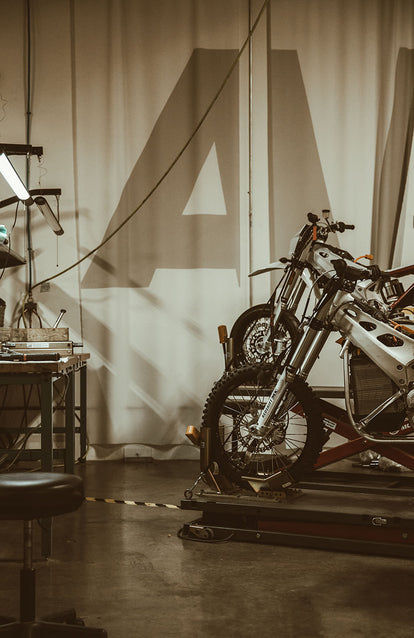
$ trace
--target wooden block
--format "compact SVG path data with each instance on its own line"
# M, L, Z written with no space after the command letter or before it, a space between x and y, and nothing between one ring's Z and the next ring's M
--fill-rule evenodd
M195 426L191 425L189 425L186 431L186 435L193 444L199 447L200 445L200 433Z
M69 328L61 328L0 328L0 342L8 341L15 342L23 341L42 342L65 341L69 341Z

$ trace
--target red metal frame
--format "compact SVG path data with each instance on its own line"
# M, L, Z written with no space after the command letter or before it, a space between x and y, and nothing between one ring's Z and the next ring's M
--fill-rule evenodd
M349 422L346 411L328 402L321 399L322 409L322 415L326 425L335 433L349 441L339 445L322 451L315 466L315 469L321 468L366 450L372 450L389 459L414 471L414 454L411 454L406 450L411 449L414 453L414 444L408 444L402 448L392 444L374 443L364 438L357 433Z

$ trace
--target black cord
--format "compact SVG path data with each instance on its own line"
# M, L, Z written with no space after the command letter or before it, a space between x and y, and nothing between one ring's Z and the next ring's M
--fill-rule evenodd
M31 0L26 0L26 12L27 30L26 34L27 38L27 69L26 88L27 92L26 101L26 144L30 146L31 132L31 60L32 56L31 35ZM33 280L32 267L32 251L30 220L30 207L26 205L27 235L28 244L27 248L28 254L28 273L29 277L28 288L29 294L31 293ZM26 185L29 189L30 179L30 157L29 153L26 157Z
M30 119L31 113L30 109L31 107L31 4L31 0L26 0L26 8L27 30L27 84L26 117L26 144L30 144L31 123ZM30 165L27 161L27 171L30 167ZM27 173L27 179L29 176ZM29 185L27 181L27 186Z
M115 236L145 204L164 181L182 156L201 127L221 94L251 38L256 29L262 15L270 0L265 0L254 23L249 31L248 35L233 62L217 92L190 136L169 166L164 172L153 187L136 207L99 245L68 267L58 273L35 284L32 289L33 289L66 273L82 263L101 248Z
M16 205L14 219L9 235L9 243L11 243L11 235L16 225L17 221L18 210L20 202L20 200L19 200Z
M229 541L234 537L234 533L229 534L229 535L222 539L204 539L193 537L184 533L184 526L177 531L177 537L183 540L188 540L193 542L197 542L211 544L216 544L225 543Z

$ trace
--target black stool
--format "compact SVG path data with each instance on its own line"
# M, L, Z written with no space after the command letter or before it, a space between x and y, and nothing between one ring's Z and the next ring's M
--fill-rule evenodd
M0 617L0 636L12 638L57 638L61 636L82 637L107 637L106 630L85 627L74 610L51 615L41 620L35 619L35 571L32 566L32 522L36 519L51 517L73 511L79 508L84 499L82 478L69 474L39 472L29 473L0 474L0 520L24 520L24 563L20 573L20 621L7 617Z

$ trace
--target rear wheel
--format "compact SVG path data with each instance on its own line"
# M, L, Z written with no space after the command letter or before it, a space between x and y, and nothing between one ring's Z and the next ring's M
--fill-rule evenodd
M243 487L248 485L243 477L266 479L279 471L287 470L294 481L300 481L312 468L318 457L323 445L324 435L322 419L318 401L304 381L298 379L292 384L284 401L284 407L275 414L265 431L259 433L256 426L258 418L266 403L275 382L275 374L270 366L246 366L225 374L214 386L207 400L203 414L202 426L211 428L212 460L217 462L221 473L231 481Z
M230 335L233 341L233 363L237 367L249 364L269 363L277 361L281 363L284 353L287 353L292 343L298 335L298 322L295 316L287 311L282 312L276 325L273 329L273 336L271 332L271 315L272 309L269 304L260 304L250 308L240 315L233 325Z

